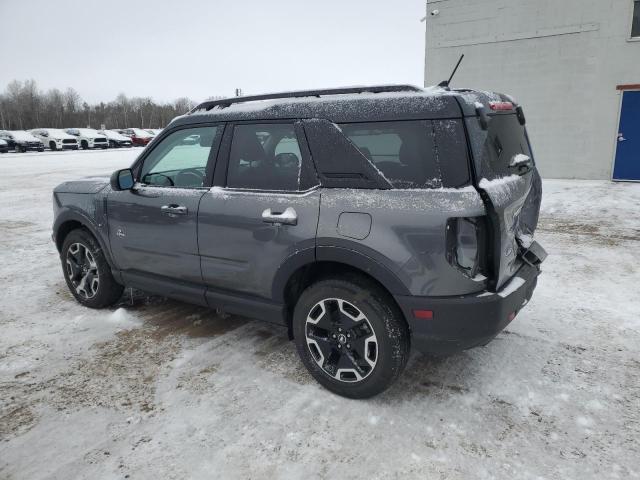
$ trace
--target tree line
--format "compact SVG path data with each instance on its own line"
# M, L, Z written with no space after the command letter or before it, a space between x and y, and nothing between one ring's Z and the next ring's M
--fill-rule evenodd
M75 89L69 88L63 91L56 88L45 91L40 90L34 80L14 80L8 84L5 90L0 96L0 130L26 130L34 128L62 128L81 127L100 128L103 124L107 129L128 128L163 128L175 117L185 113L196 105L191 99L184 97L169 103L156 103L149 97L129 97L121 93L112 102L91 104L83 100Z

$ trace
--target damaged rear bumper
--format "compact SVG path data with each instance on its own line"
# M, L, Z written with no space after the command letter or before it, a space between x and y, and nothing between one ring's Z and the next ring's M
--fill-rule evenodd
M514 319L517 314L529 301L537 284L537 278L540 273L539 263L547 256L543 249L539 252L544 258L529 258L511 279L496 293L490 292L452 297L394 296L403 312L411 330L411 346L421 352L444 355L454 353L473 347L487 344Z

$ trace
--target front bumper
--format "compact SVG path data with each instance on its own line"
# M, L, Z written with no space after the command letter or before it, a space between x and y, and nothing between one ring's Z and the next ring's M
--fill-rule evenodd
M530 300L537 283L537 278L540 272L539 266L525 262L513 278L497 293L485 292L478 294L450 297L393 296L403 312L411 330L411 341L412 347L422 352L443 355L455 353L473 347L486 344L508 325L522 308ZM423 310L432 312L432 318L415 318L414 311Z
M44 144L28 143L25 143L21 144L17 144L18 148L24 151L43 151L44 149Z

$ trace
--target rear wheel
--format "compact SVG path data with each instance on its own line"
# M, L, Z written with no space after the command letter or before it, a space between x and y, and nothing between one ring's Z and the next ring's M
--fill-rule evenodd
M85 150L89 148L88 142L86 140L82 140L84 141L81 141L81 148Z
M103 308L114 304L121 297L124 287L116 282L103 252L95 238L87 231L83 229L76 229L69 233L63 243L61 254L61 261L65 280L70 291L79 303L91 308Z
M335 393L349 398L368 398L384 391L398 378L405 366L409 352L409 332L401 313L389 295L376 284L363 277L354 276L346 280L330 279L320 281L307 288L300 297L294 311L293 326L297 350L304 364L314 378L325 387Z
M53 141L52 140L49 144L50 150L55 151L57 148L56 143Z

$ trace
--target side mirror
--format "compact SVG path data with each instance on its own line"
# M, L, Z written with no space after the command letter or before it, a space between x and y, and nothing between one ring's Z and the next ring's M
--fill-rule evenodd
M115 191L131 190L134 185L134 180L133 173L131 169L121 169L123 170L118 170L113 173L110 178L110 182L111 188Z

